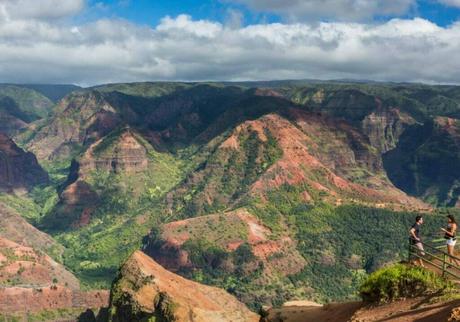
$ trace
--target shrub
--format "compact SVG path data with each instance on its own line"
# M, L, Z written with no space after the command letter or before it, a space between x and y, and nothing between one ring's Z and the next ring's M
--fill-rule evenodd
M365 302L375 302L379 303L392 301L398 299L409 297L414 297L431 294L445 289L449 286L448 282L434 273L423 268L410 266L402 264L398 264L381 269L371 274L360 287L360 295Z

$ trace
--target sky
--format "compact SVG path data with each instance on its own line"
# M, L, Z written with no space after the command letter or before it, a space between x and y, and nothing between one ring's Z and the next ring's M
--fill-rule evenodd
M144 81L220 81L303 79L357 79L361 80L422 82L433 84L460 84L460 0L186 0L0 0L0 83L71 83L86 86L106 83Z

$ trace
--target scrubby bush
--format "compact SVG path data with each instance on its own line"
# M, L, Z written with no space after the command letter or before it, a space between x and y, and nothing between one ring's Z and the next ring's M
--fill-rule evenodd
M401 264L397 264L392 266L381 269L371 274L360 287L360 295L365 302L371 302L376 303L389 302L398 299L409 297L414 297L431 294L442 291L449 287L449 283L438 275L423 268Z

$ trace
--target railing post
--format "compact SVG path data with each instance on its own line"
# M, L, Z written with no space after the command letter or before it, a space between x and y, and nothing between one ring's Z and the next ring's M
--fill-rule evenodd
M412 250L411 245L412 247L411 243L411 239L409 237L408 242L408 263L411 263L412 255L411 257L412 253Z
M446 255L447 254L443 253L443 258L442 273L442 277L445 277L446 265Z

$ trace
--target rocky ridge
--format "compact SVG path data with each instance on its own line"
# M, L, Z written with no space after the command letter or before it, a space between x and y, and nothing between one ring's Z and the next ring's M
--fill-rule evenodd
M139 321L150 318L156 318L168 321L199 322L227 321L240 322L254 322L259 321L259 316L250 311L232 296L220 289L199 284L185 279L166 270L142 252L137 251L123 264L119 276L115 282L111 293L110 314L110 321Z

